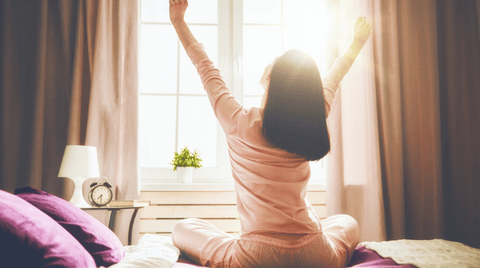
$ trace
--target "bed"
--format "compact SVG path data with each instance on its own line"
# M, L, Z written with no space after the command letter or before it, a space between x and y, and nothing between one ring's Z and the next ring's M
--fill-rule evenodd
M159 267L188 268L196 268L205 267L194 264L183 255L178 256L178 251L173 246L167 237L163 237L156 235L147 234L141 238L139 242L136 246L132 246L127 249L127 253L124 260L116 265L114 265L110 268L143 267ZM414 268L414 266L406 264L397 265L391 258L383 258L373 251L368 249L364 246L358 246L350 262L348 267L365 267L388 268ZM150 262L145 259L154 259L157 258L157 266L149 266L149 264L155 262L155 261ZM163 255L163 261L158 258L159 255Z
M377 254L373 251L367 249L363 246L359 246L355 251L352 259L347 267L365 267L388 268L415 268L411 265L399 265L395 263L392 259L388 258L383 258ZM177 262L173 266L173 268L197 268L203 266L198 266L192 263L186 258L181 256Z
M348 267L365 267L388 268L415 268L411 265L399 265L395 263L392 259L388 258L383 258L377 254L373 251L369 250L363 246L357 247L351 260ZM197 268L203 266L198 266L189 261L186 257L180 256L179 260L173 265L173 268Z
M425 268L438 267L453 268L469 268L480 267L480 249L471 248L461 243L439 239L425 240L398 240L379 242L362 242L356 249L347 267L354 268L366 267L383 268L411 268L418 267ZM150 254L140 253L145 245L151 245L154 247L160 244L164 244L163 251L158 248L151 251L153 256L160 252L166 253L165 249L169 247L170 251L169 262L164 266L143 266L138 262L133 266L122 266L122 263L112 266L112 268L137 267L199 268L204 266L195 265L184 256L179 254L178 250L171 243L171 238L148 234L140 239L139 244L135 247L137 251L137 256L127 255L122 262L136 261L137 257L142 256L144 257Z
M171 243L171 238L154 234L144 234L135 246L123 246L117 236L107 227L84 211L58 197L30 187L17 189L14 194L0 190L0 267L100 267L123 268L143 267L170 268L197 268L202 266L196 265L180 254L179 250ZM436 239L427 241L402 240L383 242L369 242L360 244L356 249L348 267L406 268L421 267L480 267L480 250L469 247L460 243Z

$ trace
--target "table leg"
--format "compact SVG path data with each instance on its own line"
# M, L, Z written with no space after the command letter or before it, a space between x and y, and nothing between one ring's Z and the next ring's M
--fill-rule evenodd
M114 231L115 222L116 214L117 210L113 209L115 210L111 210L111 212L109 222L108 228L113 231Z
M132 243L132 236L133 226L135 219L137 213L140 207L136 208L135 208L133 213L132 216L129 227L128 241L128 245L131 245Z

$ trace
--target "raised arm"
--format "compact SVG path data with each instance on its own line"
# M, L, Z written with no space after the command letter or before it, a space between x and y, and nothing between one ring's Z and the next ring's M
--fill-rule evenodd
M348 61L352 65L356 58L368 39L371 33L372 27L364 17L359 17L356 22L354 26L354 35L352 43L347 51L343 56L344 59Z
M196 68L215 114L225 132L229 134L236 131L238 116L244 107L230 93L219 71L214 65L214 63L210 60L203 47L195 38L189 28L184 19L185 14L188 4L188 0L169 0L170 10L170 19L187 54Z
M353 40L349 48L342 57L344 59L348 62L349 66L351 66L355 60L369 38L371 33L372 27L367 20L363 17L359 17L356 22L354 26L354 33ZM336 74L342 78L339 79L342 79L348 71L348 69L342 69L341 73Z
M170 19L184 48L187 49L190 44L198 42L193 35L189 28L184 19L185 14L188 4L188 0L169 0L169 6Z
M335 63L322 80L323 84L324 92L325 106L326 116L328 117L330 113L330 109L336 92L339 85L343 78L349 70L351 66L355 60L368 39L372 29L371 25L368 23L364 17L359 17L356 22L354 26L354 33L353 40L349 48L342 57L337 59Z

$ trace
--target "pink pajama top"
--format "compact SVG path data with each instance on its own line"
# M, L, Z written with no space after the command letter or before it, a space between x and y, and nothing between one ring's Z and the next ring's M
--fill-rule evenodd
M200 43L193 43L185 50L196 67L215 113L226 135L237 197L237 209L239 214L242 234L253 233L291 233L295 234L318 233L322 232L321 224L319 219L306 197L307 184L310 177L310 162L299 156L271 146L263 136L262 127L263 109L244 107L232 96L219 72L208 57ZM342 78L338 74L340 69L349 68L349 64L342 58L338 58L332 69L322 81L323 83L326 110L328 114L336 90Z

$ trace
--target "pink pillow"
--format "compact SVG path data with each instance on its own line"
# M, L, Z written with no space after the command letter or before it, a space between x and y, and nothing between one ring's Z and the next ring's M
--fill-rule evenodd
M72 235L50 217L29 203L18 197L0 189L0 267L96 267L95 262L92 257Z
M94 259L97 266L110 266L121 261L125 254L124 248L118 237L107 227L95 218L84 211L61 198L43 191L29 187L19 189L15 190L15 194L35 206L61 225L72 235L76 238L91 255Z

